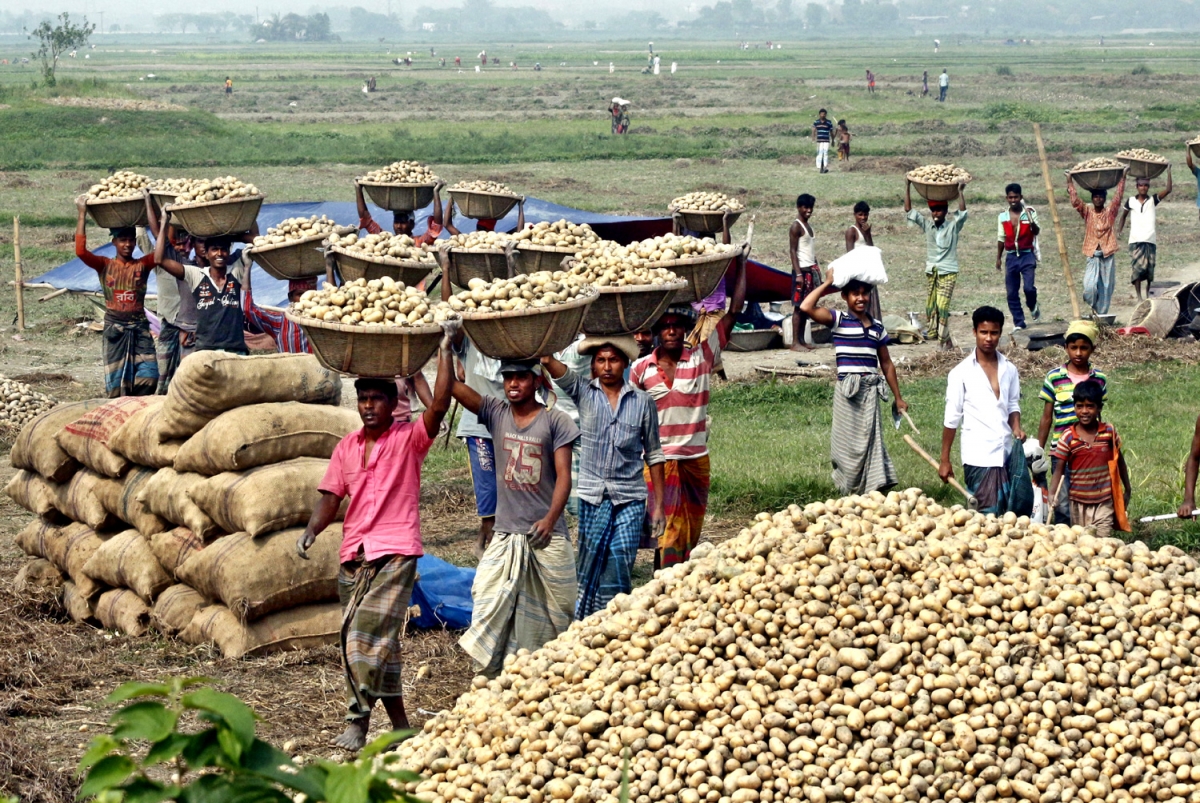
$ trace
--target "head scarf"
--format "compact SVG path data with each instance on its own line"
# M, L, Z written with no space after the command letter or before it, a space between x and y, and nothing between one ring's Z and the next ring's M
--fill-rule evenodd
M943 209L948 210L949 207L948 202L942 201L931 201L927 202L931 210Z
M1087 320L1077 320L1070 323L1066 333L1065 338L1069 338L1075 334L1081 335L1089 340L1094 347L1098 339L1099 333L1099 328L1094 322Z
M610 346L626 356L627 360L631 364L639 358L640 354L638 345L632 336L607 336L587 337L580 342L578 348L578 354L592 356L603 347Z

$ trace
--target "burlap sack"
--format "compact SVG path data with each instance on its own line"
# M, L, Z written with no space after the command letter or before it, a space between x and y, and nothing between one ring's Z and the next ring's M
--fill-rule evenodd
M5 492L18 505L39 516L54 516L58 515L57 498L59 489L66 486L45 480L41 475L29 470L18 470L7 485Z
M204 547L203 542L190 530L185 527L178 527L167 531L156 534L150 537L150 547L155 557L164 570L171 576L175 577L179 566Z
M189 471L210 475L228 471L238 471L301 457L329 458L342 438L362 425L356 411L333 406L286 402L252 405L234 409L221 414L183 444L177 454L173 468L180 472Z
M302 649L337 643L342 625L342 609L338 602L302 606L278 613L249 624L244 624L223 605L211 605L197 612L187 627L178 636L189 644L215 643L226 658L237 659L245 656L262 655L280 651Z
M89 598L80 593L75 584L68 580L63 584L62 593L62 604L65 611L73 621L81 623L91 620L94 616L94 610Z
M96 494L105 510L147 537L163 531L169 527L166 521L148 509L139 497L146 484L155 476L156 470L135 466L120 480L106 479L97 486Z
M188 491L206 480L201 475L189 473L180 474L169 468L161 468L145 484L138 497L149 511L174 525L188 528L200 539L205 542L222 534L221 528L191 498Z
M171 579L160 565L152 553L149 542L136 530L127 530L110 538L93 553L83 568L84 573L93 579L115 588L128 588L148 603L152 603L159 593L171 584Z
M86 468L76 472L68 483L57 486L55 505L61 514L72 521L79 522L97 530L114 530L120 527L118 518L107 511L100 500L101 487L107 479Z
M163 403L163 397L155 396L115 398L85 413L61 429L57 436L57 442L62 449L85 466L102 475L115 478L122 476L131 464L125 457L113 451L109 446L110 437L135 413L150 407L157 407Z
M10 457L11 463L16 468L34 471L53 482L66 482L79 467L79 463L59 446L56 439L59 432L64 426L73 422L88 411L105 403L109 399L95 399L59 405L31 420L23 426L13 444Z
M136 464L153 468L161 468L173 465L177 452L184 441L164 439L161 432L162 409L160 405L145 408L133 414L112 436L109 441L109 448Z
M122 588L106 591L101 595L95 606L94 616L108 629L119 631L129 636L140 636L145 633L151 623L151 612L143 600L130 590Z
M297 458L281 463L258 467L242 472L223 472L195 485L189 491L190 498L226 532L246 532L252 535L260 535L307 523L320 497L318 487L330 461L317 458ZM348 501L347 496L336 519L342 520Z
M163 409L161 432L165 438L186 438L192 436L211 420L226 410L253 404L292 401L319 404L339 404L341 396L341 381L337 374L322 367L312 355L282 353L247 357L219 351L198 351L184 358L172 380Z
M178 578L209 599L222 602L241 619L252 621L271 613L301 605L338 599L337 579L342 532L341 525L333 525L320 535L308 553L308 560L299 557L294 548L304 529L294 528L257 538L242 532L219 539L198 552L177 568Z
M74 523L62 529L62 537L49 548L50 553L47 557L59 570L70 576L78 593L88 599L95 597L104 587L85 572L84 568L90 558L111 535L99 533L80 523Z
M12 583L13 590L18 593L29 593L41 590L52 590L60 588L63 584L64 578L60 571L49 561L40 557L29 561L24 564L15 576Z
M26 555L38 558L48 558L48 546L47 541L52 541L61 537L61 529L56 525L40 518L35 518L16 537L16 543Z
M172 636L186 628L198 611L209 604L197 591L184 584L176 584L169 587L159 595L153 609L152 620L157 630L165 635Z

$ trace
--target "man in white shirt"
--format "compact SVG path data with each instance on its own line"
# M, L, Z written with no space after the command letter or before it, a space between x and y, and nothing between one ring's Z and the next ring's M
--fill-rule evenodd
M1125 200L1120 218L1117 224L1116 232L1118 239L1128 218L1130 223L1129 250L1131 261L1131 282L1134 286L1138 301L1143 300L1141 283L1145 282L1146 298L1150 295L1150 286L1153 281L1156 264L1156 206L1172 192L1173 184L1170 169L1168 165L1166 186L1161 193L1150 195L1150 180L1141 176L1136 179L1136 195Z
M949 81L948 70L945 68L939 78L939 102L944 102L948 91Z
M1009 459L1015 440L1023 442L1025 435L1021 426L1019 374L1015 366L997 350L1005 319L1003 313L994 307L984 306L975 310L972 322L977 348L951 371L948 378L939 476L946 482L952 475L951 450L957 431L962 430L961 453L966 487L979 499L979 508L982 512L1000 514L1009 509L1010 485Z

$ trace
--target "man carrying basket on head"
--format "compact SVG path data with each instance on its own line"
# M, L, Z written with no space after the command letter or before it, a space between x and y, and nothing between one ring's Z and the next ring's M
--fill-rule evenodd
M1085 232L1082 250L1087 262L1084 280L1084 301L1098 314L1108 314L1115 281L1115 254L1118 248L1115 224L1118 211L1121 206L1126 177L1123 173L1112 201L1106 209L1107 190L1096 189L1091 192L1091 206L1086 206L1078 196L1071 175L1067 177L1068 194L1073 206L1085 221Z
M440 191L446 182L439 181L434 188L433 205L433 214L427 218L427 230L420 235L414 235L415 213L411 211L398 211L394 213L392 230L395 235L406 235L412 238L416 246L432 244L443 231L443 210L440 198ZM364 230L369 234L376 234L382 232L382 228L373 220L367 206L362 185L355 182L357 212L359 216L359 229Z
M961 231L968 217L964 193L965 181L958 182L958 209L952 220L947 221L948 203L944 201L929 201L930 214L928 218L912 208L911 191L912 181L906 178L905 199L904 208L909 222L923 230L927 243L926 272L929 288L926 311L929 336L937 338L943 349L953 348L949 330L950 305L959 270L957 250Z

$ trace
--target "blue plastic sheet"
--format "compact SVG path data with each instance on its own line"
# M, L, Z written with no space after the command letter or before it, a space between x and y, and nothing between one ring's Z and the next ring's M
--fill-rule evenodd
M417 567L419 576L412 593L412 604L419 606L421 613L414 623L417 627L425 629L441 628L466 629L471 624L472 608L471 588L475 575L475 569L458 567L429 554L419 558Z

